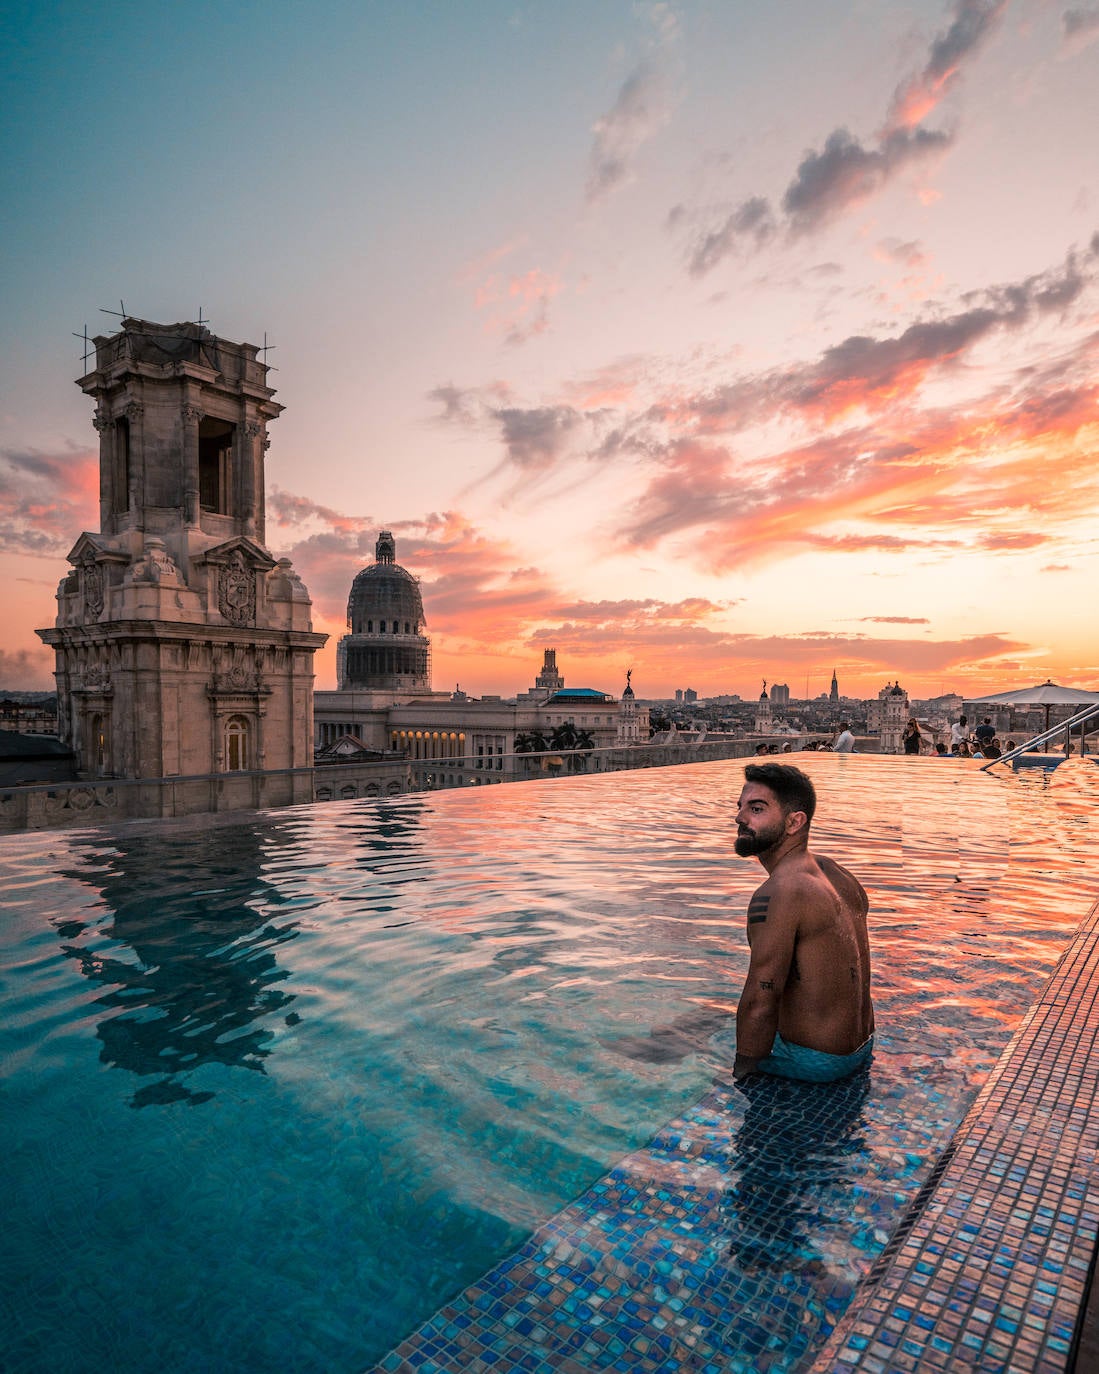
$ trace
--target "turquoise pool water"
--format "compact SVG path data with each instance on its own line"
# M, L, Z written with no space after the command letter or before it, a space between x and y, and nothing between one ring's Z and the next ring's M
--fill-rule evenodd
M761 870L732 856L728 821L742 766L718 763L183 823L141 823L93 833L21 835L0 840L3 1147L8 1185L0 1263L0 1336L12 1370L361 1370L720 1079L731 1059L730 1018L746 963L742 910ZM791 1224L760 1227L744 1195L760 1168L760 1142L747 1112L729 1163L728 1228L746 1267L782 1278L815 1267L856 1280L880 1250L1094 895L1099 770L1082 760L1048 774L983 774L961 762L805 755L822 797L815 844L855 868L871 893L880 1049L864 1095L814 1180L795 1189Z

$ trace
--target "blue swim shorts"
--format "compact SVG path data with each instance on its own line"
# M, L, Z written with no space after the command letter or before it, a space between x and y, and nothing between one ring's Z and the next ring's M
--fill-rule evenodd
M848 1077L870 1060L874 1046L873 1033L863 1045L848 1055L835 1055L784 1041L776 1032L771 1054L757 1065L759 1072L790 1079L819 1083L836 1081Z

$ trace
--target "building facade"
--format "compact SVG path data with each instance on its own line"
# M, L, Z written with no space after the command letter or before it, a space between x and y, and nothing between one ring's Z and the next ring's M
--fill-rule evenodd
M81 534L68 557L71 568L59 585L55 626L37 633L55 650L59 737L74 750L82 776L145 780L269 770L304 770L271 803L311 797L313 657L328 637L312 631L310 597L288 559L277 559L265 546L264 457L267 425L281 413L256 346L217 338L202 324L161 325L126 317L118 334L95 338L95 367L77 383L96 403L94 423L100 437L100 531Z
M910 715L910 702L906 692L896 681L880 690L876 701L868 702L867 717L867 728L869 733L879 733L879 751L884 754L903 754L903 732Z

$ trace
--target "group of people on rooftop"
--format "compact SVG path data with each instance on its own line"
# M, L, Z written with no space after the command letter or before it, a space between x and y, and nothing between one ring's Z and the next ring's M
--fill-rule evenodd
M949 738L938 742L930 749L923 749L929 737L915 717L910 717L902 734L903 752L907 755L917 755L925 751L933 756L995 760L1016 747L1012 739L1002 745L988 716L970 732L966 715L962 715L949 728ZM849 721L843 720L832 740L807 741L800 746L801 750L822 750L840 753L853 752L855 743ZM754 751L757 756L792 753L794 746L788 741L781 745L774 743L759 743Z
M963 714L950 727L948 740L941 740L935 746L935 754L940 757L974 758L988 760L1000 759L1006 750L1011 751L1015 746L1013 741L1008 740L1006 746L1002 746L989 717L985 716L982 722L970 731L967 717ZM914 717L909 719L902 737L905 754L919 754L922 738L919 725Z

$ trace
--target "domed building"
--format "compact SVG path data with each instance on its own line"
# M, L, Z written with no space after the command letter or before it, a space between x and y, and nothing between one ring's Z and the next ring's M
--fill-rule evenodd
M347 613L348 632L337 645L337 676L340 690L393 691L403 693L430 692L430 641L424 632L426 624L420 588L415 577L395 561L395 539L389 530L380 531L375 547L375 562L358 572L350 589Z
M395 541L390 530L378 533L374 562L356 574L348 597L347 633L337 644L337 690L314 693L315 755L318 764L353 762L367 755L403 755L413 761L468 762L471 770L487 781L505 781L505 759L515 755L515 736L542 734L548 741L556 728L568 725L592 739L594 747L611 747L618 742L620 704L607 694L590 688L567 689L557 668L555 650L548 648L533 689L509 700L494 695L473 699L456 687L454 693L432 691L430 680L430 646L419 584L413 575L397 564ZM648 741L648 711L638 706L627 683L626 705L638 743ZM461 772L446 773L448 779L461 782Z

